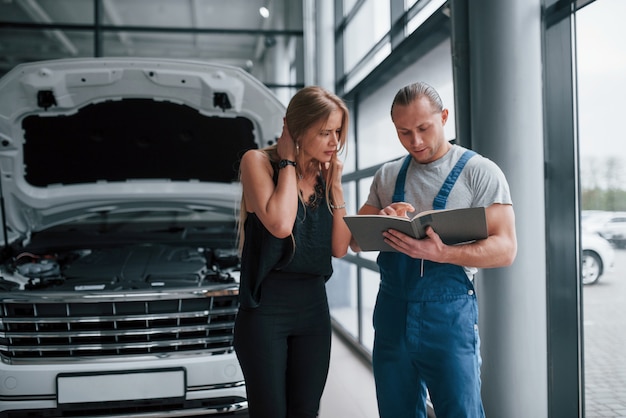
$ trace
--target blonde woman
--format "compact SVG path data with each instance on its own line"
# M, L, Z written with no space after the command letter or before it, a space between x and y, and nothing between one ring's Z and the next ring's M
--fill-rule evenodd
M259 150L250 150L243 155L240 166L240 177L243 189L240 226L241 272L240 306L235 325L235 349L246 380L250 418L316 417L327 376L330 356L331 328L325 283L332 274L331 258L345 256L352 236L343 220L346 210L341 181L342 163L338 156L345 147L349 115L346 105L339 97L320 87L310 86L297 91L288 105L282 134L275 145Z

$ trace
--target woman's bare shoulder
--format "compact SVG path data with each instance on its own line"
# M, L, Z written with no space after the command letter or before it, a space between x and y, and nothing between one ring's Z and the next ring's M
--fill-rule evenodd
M245 162L264 163L269 165L270 161L269 157L267 153L261 150L257 149L250 149L245 152L242 157L242 163Z
M270 173L273 171L270 159L267 153L261 150L257 149L250 149L244 153L241 159L241 167L242 173L246 171L253 173L257 173L266 172Z

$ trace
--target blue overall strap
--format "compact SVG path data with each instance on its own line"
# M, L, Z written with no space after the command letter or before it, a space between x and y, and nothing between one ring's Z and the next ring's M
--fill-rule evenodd
M468 160L477 153L471 150L466 150L459 160L457 162L449 174L436 197L434 198L433 205L433 209L446 209L447 200L448 196L452 189L456 181L463 169Z
M392 199L392 202L400 202L404 201L405 197L404 189L407 171L412 158L411 154L407 155L399 172L396 181L394 192Z

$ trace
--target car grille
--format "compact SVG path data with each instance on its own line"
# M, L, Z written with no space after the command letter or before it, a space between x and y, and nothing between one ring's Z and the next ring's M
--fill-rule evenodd
M22 359L117 356L122 355L144 355L202 350L215 354L232 352L233 328L238 305L238 289L230 285L218 289L179 291L156 293L127 293L123 295L29 294L23 297L13 295L1 301L0 336L0 354L7 359Z

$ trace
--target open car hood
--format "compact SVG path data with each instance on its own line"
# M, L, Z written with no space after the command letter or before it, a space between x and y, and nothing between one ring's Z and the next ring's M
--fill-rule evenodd
M215 211L232 217L240 190L237 182L239 158L245 150L269 145L281 134L284 106L265 86L242 69L203 62L156 59L91 58L37 62L19 65L0 80L0 172L4 219L10 233L22 235L86 216L139 211Z

